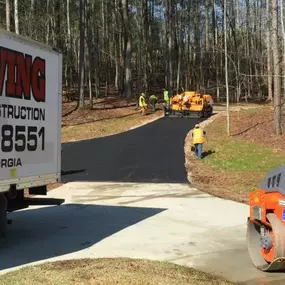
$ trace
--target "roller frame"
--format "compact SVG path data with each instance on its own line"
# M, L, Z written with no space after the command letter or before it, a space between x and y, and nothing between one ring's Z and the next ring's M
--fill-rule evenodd
M252 262L257 269L266 272L285 272L285 219L284 215L285 203L285 164L280 167L268 173L266 178L261 182L259 186L262 192L263 196L257 205L261 208L260 219L255 217L253 213L254 203L250 202L251 214L247 222L247 231L246 236L248 252ZM273 262L267 262L261 252L260 227L264 226L272 230L274 238L273 242L274 250ZM258 191L254 191L250 194L256 193ZM267 201L266 194L269 198ZM279 216L283 213L283 217ZM275 204L275 207L271 206Z
M260 251L260 234L256 233L254 227L262 226L262 223L248 219L247 236L247 245L249 254L253 263L256 268L262 271L268 272L281 271L285 271L285 227L277 216L273 213L266 214L269 221L273 231L275 240L274 242L275 250L275 254L273 262L269 263L265 260Z

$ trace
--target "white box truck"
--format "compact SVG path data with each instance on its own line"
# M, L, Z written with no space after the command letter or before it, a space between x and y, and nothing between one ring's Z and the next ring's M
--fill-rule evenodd
M33 195L46 195L47 185L59 182L61 177L61 115L62 81L62 55L49 46L0 29L0 154L0 235L6 235L7 213L30 206L24 196L24 189L29 189L29 193Z

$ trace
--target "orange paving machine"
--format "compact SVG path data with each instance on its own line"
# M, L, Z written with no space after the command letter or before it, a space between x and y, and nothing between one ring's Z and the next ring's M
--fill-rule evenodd
M258 189L250 193L250 217L248 218L247 233L247 246L250 257L255 267L262 271L268 272L275 271L284 271L285 267L285 164L268 173L266 179L260 184Z
M184 117L189 116L200 117L200 118L204 117L208 117L212 115L213 109L213 99L211 95L207 94L202 95L194 91L184 91L183 93L177 94L170 99L170 116L179 114L179 115Z

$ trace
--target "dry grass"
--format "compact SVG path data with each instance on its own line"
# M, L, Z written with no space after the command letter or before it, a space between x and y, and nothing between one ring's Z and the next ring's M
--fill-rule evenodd
M132 128L139 126L163 115L162 107L158 106L159 109L154 113L150 113L145 116L141 116L140 110L136 110L135 102L126 102L122 100L118 101L111 98L104 101L99 101L95 104L93 109L91 111L88 107L81 110L80 109L73 111L76 105L75 103L63 103L62 136L62 142L67 142L102 137L116 134L127 131Z
M76 125L66 126L62 127L62 142L68 142L108 136L121 133L130 130L130 129L141 125L147 122L160 116L163 112L159 112L145 116L141 116L141 114L133 111L133 113L116 118L117 117L111 117L103 119L95 120L93 122Z
M227 285L234 284L229 282L208 274L200 272L191 268L184 267L165 262L159 262L143 260L123 259L94 259L76 260L55 262L33 267L29 267L13 272L7 274L0 277L0 285L39 285L49 285L53 284L60 285L93 285L97 284L104 285L109 285L113 284L122 285L190 285Z

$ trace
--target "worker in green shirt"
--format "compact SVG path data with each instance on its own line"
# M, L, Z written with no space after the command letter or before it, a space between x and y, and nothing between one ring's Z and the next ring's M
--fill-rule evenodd
M169 102L169 94L168 90L164 89L163 88L164 92L163 90L164 101L166 102Z
M149 103L153 112L157 111L156 110L156 104L158 100L157 96L153 95L152 94L149 98Z
M165 115L168 114L170 107L170 101L169 94L168 90L164 89L163 88L164 92L163 90L164 105L164 113Z

